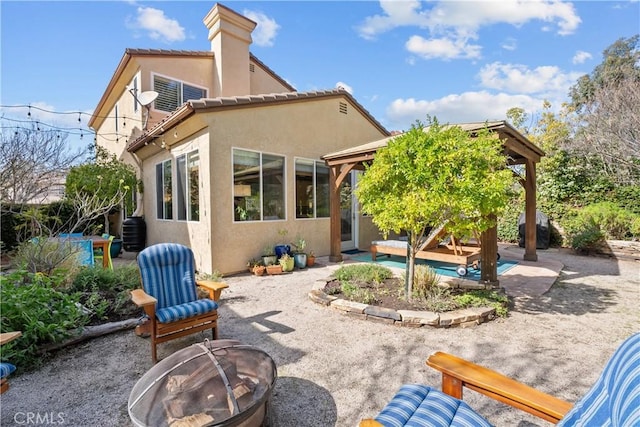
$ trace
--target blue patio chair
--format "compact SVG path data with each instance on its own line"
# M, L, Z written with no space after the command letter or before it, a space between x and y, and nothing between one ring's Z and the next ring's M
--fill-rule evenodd
M425 385L413 384L404 384L396 394L375 419L362 420L359 427L442 426L490 426L491 424L462 401L462 388L466 387L561 426L640 426L640 333L636 333L624 341L608 361L601 375L591 389L573 405L520 383L496 372L448 354L438 352L428 357L427 364L442 373L442 392Z
M183 245L171 243L163 243L148 247L138 254L137 261L141 277L143 289L137 289L131 292L133 302L139 307L143 308L150 321L150 330L153 363L157 362L157 344L211 328L213 340L218 338L217 320L218 316L217 309L222 289L229 287L225 283L209 281L196 281L194 256L191 249ZM196 285L209 291L209 298L198 299Z
M81 233L61 233L60 232L59 237L64 239L73 238L81 238L83 237L83 233L79 232Z
M72 246L78 250L78 258L80 265L87 266L93 266L95 262L94 259L93 242L89 239L79 240L70 240L69 242Z

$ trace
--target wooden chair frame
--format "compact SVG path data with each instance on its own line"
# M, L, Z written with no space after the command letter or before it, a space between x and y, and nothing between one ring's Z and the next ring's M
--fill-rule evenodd
M22 335L22 331L16 331L12 332L6 332L0 334L0 345L8 343L18 338ZM0 379L0 394L5 393L9 388L9 384L7 378Z
M540 391L490 369L481 366L449 354L440 352L436 352L427 359L426 364L442 373L442 391L451 396L458 399L463 399L463 387L467 388L551 422L558 423L568 412L573 406L572 404ZM365 419L360 422L359 427L383 427L382 424L372 419Z
M151 324L151 337L152 357L153 363L157 363L157 344L165 342L201 331L208 329L212 330L213 339L218 339L218 330L217 323L218 315L217 310L201 315L192 317L169 323L162 323L157 320L155 312L157 300L142 289L131 290L132 301L139 307L143 309L150 320ZM229 287L225 282L203 281L196 281L197 286L207 291L211 300L218 302L220 299L222 290Z

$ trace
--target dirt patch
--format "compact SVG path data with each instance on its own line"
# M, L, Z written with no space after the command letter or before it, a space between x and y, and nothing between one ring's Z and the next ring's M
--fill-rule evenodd
M384 307L396 310L427 310L427 304L417 299L410 301L404 298L404 283L400 278L393 278L387 279L380 283L364 282L353 284L353 286L359 288L353 292L360 297L349 296L342 291L340 281L334 279L328 282L323 291L328 295L335 296L347 300L364 303L371 305Z

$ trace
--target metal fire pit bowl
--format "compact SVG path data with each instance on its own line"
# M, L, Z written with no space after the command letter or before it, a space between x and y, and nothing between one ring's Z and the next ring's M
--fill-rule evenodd
M230 426L270 426L269 401L277 376L276 364L267 353L255 347L232 340L215 340L195 344L171 355L154 366L136 383L129 396L128 407L129 416L136 426L163 427Z

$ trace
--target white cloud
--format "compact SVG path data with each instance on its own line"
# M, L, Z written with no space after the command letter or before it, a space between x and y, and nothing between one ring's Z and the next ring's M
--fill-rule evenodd
M350 94L353 95L353 88L345 83L341 81L340 81L336 83L335 87L337 88L341 88L345 90Z
M516 50L517 46L517 40L513 38L509 37L504 41L502 42L501 47L506 50L511 51L512 51Z
M365 18L365 22L356 28L360 36L366 39L373 39L376 35L400 26L414 26L423 27L429 25L429 18L427 12L420 11L421 6L421 2L417 0L402 1L392 0L380 0L380 5L385 13L384 15L376 15Z
M572 59L573 64L581 64L585 62L587 60L592 59L592 55L590 53L583 51L577 51L573 58Z
M149 7L137 7L137 15L132 21L128 20L127 24L129 28L136 30L141 30L147 33L150 38L163 41L167 43L182 41L186 38L184 29L177 20L171 19L165 16L162 10Z
M550 97L565 96L569 89L581 75L581 73L573 72L566 73L555 66L542 66L530 69L523 65L517 64L504 64L500 62L496 62L486 65L481 69L478 75L483 87L493 89L514 93L523 93L545 95Z
M505 120L507 110L513 107L519 107L530 113L542 109L542 99L526 95L514 95L502 93L494 94L484 91L477 92L467 92L460 94L451 94L436 100L396 99L387 107L386 114L389 123L388 128L407 130L417 119L425 123L427 115L437 118L440 123L483 122L487 120Z
M281 26L273 19L261 12L253 11L244 9L243 15L257 23L256 27L252 34L252 38L254 43L259 46L268 47L273 46L274 41Z
M425 39L419 36L414 35L406 42L405 46L408 51L425 59L436 58L441 58L445 60L460 58L480 58L481 54L481 46L467 43L467 40L461 38L453 39L443 38Z
M416 0L404 1L383 0L379 3L385 14L365 18L364 23L356 28L363 38L373 38L379 34L401 26L416 26L424 28L428 28L432 31L455 28L459 31L475 33L480 27L500 23L504 23L519 26L533 20L538 20L548 24L555 24L558 28L558 33L564 35L573 33L581 22L580 18L576 13L573 4L554 0L504 0L499 2L487 1L472 1L468 2L452 1L438 1L429 9L422 10L422 3Z
M444 59L452 59L448 50L441 48L445 43L458 47L460 55L455 57L474 58L479 57L480 46L467 44L468 39L477 39L479 28L496 24L508 24L519 27L531 21L541 21L543 25L542 30L553 27L562 35L573 34L581 21L572 4L555 0L504 0L500 2L488 1L441 1L433 3L423 3L416 0L404 1L381 0L380 5L384 13L368 17L356 29L359 35L366 39L373 39L378 35L398 27L416 27L426 29L429 37L414 35L406 44L407 49L411 48L428 53L419 55L426 58L440 57L436 53L444 53ZM505 49L516 46L512 43L502 44ZM432 6L423 8L423 4Z

